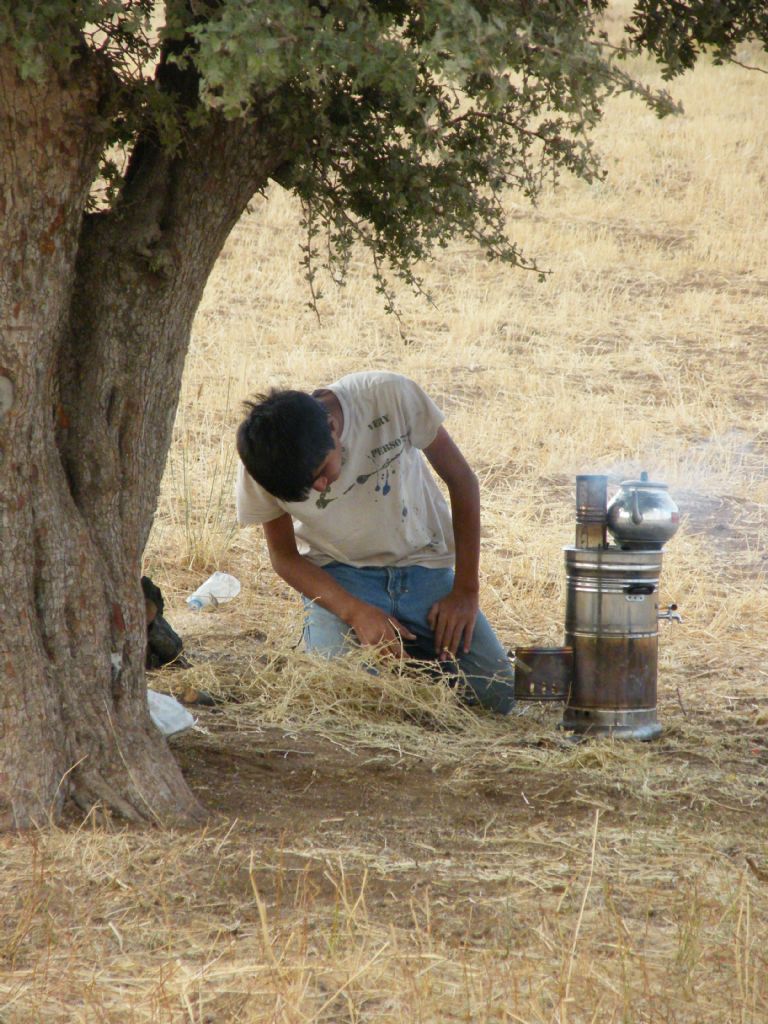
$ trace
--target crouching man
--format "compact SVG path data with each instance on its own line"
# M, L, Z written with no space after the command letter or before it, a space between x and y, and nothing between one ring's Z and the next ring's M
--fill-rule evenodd
M237 508L240 525L262 524L274 571L304 597L306 648L332 658L354 645L375 646L387 654L434 660L459 671L480 705L504 715L514 707L514 673L501 645L478 606L478 572L480 537L479 491L476 476L443 425L443 413L415 382L393 372L357 372L310 393L274 390L246 404L247 415L236 433L240 463L237 482ZM445 481L450 498L450 509L427 464Z

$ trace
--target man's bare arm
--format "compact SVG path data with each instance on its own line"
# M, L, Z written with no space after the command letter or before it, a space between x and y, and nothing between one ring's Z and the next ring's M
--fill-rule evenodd
M328 573L305 558L298 551L291 517L287 513L263 525L272 566L283 580L306 597L336 615L354 630L359 642L365 646L381 646L384 653L399 655L401 651L401 638L415 639L414 635L398 621L377 608L353 596Z
M477 478L458 447L442 425L433 442L423 451L435 471L447 485L450 499L456 558L454 587L448 595L431 608L428 621L435 632L435 649L439 657L455 656L461 644L464 651L469 651L478 610L480 534L480 498Z

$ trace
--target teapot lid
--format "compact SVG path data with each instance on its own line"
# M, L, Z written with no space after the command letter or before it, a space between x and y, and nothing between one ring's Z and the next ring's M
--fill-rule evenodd
M668 490L668 484L656 481L649 481L647 471L641 471L640 479L634 480L626 480L621 482L619 486L622 488L650 488Z

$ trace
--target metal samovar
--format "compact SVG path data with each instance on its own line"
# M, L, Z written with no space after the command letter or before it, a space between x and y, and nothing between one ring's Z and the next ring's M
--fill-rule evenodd
M674 604L662 609L657 602L664 544L678 529L679 513L664 484L649 481L644 472L639 480L624 481L611 502L607 504L607 476L583 475L576 479L576 543L564 549L566 577L565 646L561 648L516 648L516 692L519 700L566 699L562 728L575 734L649 740L662 732L656 716L659 619L682 621Z

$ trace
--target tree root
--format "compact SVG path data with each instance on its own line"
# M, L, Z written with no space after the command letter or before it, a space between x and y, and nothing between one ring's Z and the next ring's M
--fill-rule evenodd
M176 807L152 807L140 793L135 801L120 792L97 770L81 766L72 774L69 795L77 807L86 814L99 810L115 815L130 823L143 825L152 824L162 827L189 827L204 824L210 816L191 794L187 793L189 800L183 801Z
M123 797L96 770L80 768L72 782L70 795L77 806L86 814L99 807L105 808L132 823L145 823L151 820L149 813L140 810Z

